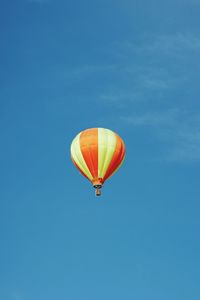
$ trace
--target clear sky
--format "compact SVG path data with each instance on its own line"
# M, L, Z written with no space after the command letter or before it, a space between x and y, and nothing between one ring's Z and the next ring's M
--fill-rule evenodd
M200 0L194 0L139 0L78 0L74 1L60 0L0 0L0 206L0 300L134 300L200 300L200 295L200 132ZM102 127L109 128L119 133L126 143L127 155L123 166L116 175L104 185L102 198L96 198L91 184L77 172L70 160L69 150L72 139L79 131L92 127Z

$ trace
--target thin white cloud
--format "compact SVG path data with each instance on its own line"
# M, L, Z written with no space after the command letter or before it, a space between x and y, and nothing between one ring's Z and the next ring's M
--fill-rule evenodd
M200 63L199 65L200 45L200 36L189 33L183 33L179 32L179 33L169 35L165 34L156 36L144 36L140 42L133 42L117 43L114 48L113 54L118 60L118 66L115 66L115 70L119 80L122 78L122 84L118 87L111 87L99 97L106 99L108 104L111 99L111 103L121 101L123 100L128 102L135 101L137 95L138 100L143 101L145 98L147 101L153 97L162 99L166 94L185 87L190 80L195 76L195 69L199 74ZM126 78L127 84L122 88Z
M129 110L128 114L121 113L121 117L118 115L122 123L127 126L134 127L147 128L153 138L157 139L159 143L166 145L166 150L163 154L163 159L174 161L200 161L200 113L183 111L180 107L181 101L180 96L184 91L185 95L191 88L190 83L195 81L198 77L200 66L199 62L200 48L200 36L189 33L178 33L169 35L162 35L151 37L146 37L139 43L129 43L120 44L114 49L118 49L117 57L124 61L123 76L127 81L131 81L132 85L113 89L104 93L101 98L105 103L118 104ZM165 105L162 109L163 100Z
M173 56L177 57L182 58L188 55L188 52L195 51L199 51L200 49L200 37L196 35L189 33L183 33L179 32L179 33L168 35L161 35L156 38L153 39L152 43L150 43L144 46L142 50L144 51L158 53L161 55Z
M176 121L177 110L174 110L172 109L165 112L159 111L161 112L149 112L141 114L137 114L129 116L124 117L120 117L121 120L126 123L133 126L149 126L153 127L162 126L168 126L166 127L172 126L176 123L177 119Z
M156 137L161 143L168 145L168 150L163 155L162 159L173 161L200 161L200 114L194 113L182 112L176 109L170 109L172 110L143 113L143 114L124 116L120 118L122 122L130 126L137 127L146 127L151 128L151 132L152 136Z
M117 58L113 64L95 65L85 65L72 68L67 70L63 70L63 76L65 80L71 83L78 81L82 81L87 80L90 76L93 80L108 77L108 81L104 84L104 92L98 97L102 100L108 103L115 103L123 101L132 102L145 99L148 101L151 97L157 98L161 98L175 89L185 85L191 75L188 71L187 61L192 59L194 53L200 54L200 36L189 34L191 33L177 33L170 35L162 35L149 37L144 37L140 42L134 43L126 42L113 45L108 49L108 55L112 54L112 56ZM115 82L121 82L117 86ZM109 49L112 48L113 54Z
M180 55L180 57L188 53L184 51L189 51L200 50L200 36L196 34L193 34L189 32L176 32L178 33L171 34L149 35L145 35L141 38L140 42L132 42L116 43L115 47L118 51L117 55L120 57L126 57L127 54L134 53L146 54L155 56L159 55L158 59L164 54L168 56L171 55Z
M183 160L187 161L196 160L200 160L200 124L199 115L194 112L183 112L179 106L181 102L179 94L188 93L189 82L194 82L199 71L200 67L198 58L200 54L200 36L189 33L181 33L148 37L144 37L140 42L119 44L112 47L113 51L112 56L116 58L115 63L106 65L87 65L69 70L64 74L66 80L72 82L88 80L90 78L99 82L106 77L109 79L103 86L103 91L99 93L98 97L104 105L114 106L117 110L115 112L115 119L119 120L127 126L137 126L150 128L152 136L159 139L160 142L170 145L170 151L165 153L165 159L174 160ZM122 113L128 110L129 114ZM161 107L163 102L165 108Z
M117 105L129 105L134 103L139 102L143 103L153 99L157 101L157 100L162 101L163 97L167 94L173 92L176 88L180 86L185 82L185 78L181 78L177 76L171 76L161 68L156 69L152 68L144 68L142 71L141 67L137 74L127 74L125 70L119 77L127 78L127 83L123 88L123 84L118 86L114 86L108 87L107 91L106 91L99 96L99 99L106 104Z

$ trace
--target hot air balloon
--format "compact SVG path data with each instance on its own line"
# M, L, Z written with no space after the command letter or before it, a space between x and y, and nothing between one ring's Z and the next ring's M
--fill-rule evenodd
M102 186L106 180L114 174L123 162L125 155L125 145L122 139L114 132L108 129L102 128L90 128L92 129L87 129L81 132L76 136L72 142L71 147L71 157L72 161L76 167L81 173L84 176L92 183L96 191L96 196L100 196Z

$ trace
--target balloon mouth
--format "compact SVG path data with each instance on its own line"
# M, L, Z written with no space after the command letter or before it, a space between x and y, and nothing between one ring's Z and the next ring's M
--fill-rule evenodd
M96 178L92 180L92 183L94 187L99 185L102 186L103 184L103 179L101 178Z
M101 189L102 188L102 184L96 184L98 185L94 185L92 186L96 189Z

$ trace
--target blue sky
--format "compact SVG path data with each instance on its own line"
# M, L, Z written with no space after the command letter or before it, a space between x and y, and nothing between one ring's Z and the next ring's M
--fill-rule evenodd
M151 1L107 0L96 1L32 0L0 0L0 130L1 134L0 179L0 300L98 300L102 299L129 300L200 300L200 237L199 204L200 144L200 75L200 0ZM78 132L88 127L104 127L112 129L120 134L126 143L127 155L123 166L117 174L104 185L102 199L95 198L93 189L88 181L81 177L70 161L69 150L71 141Z

